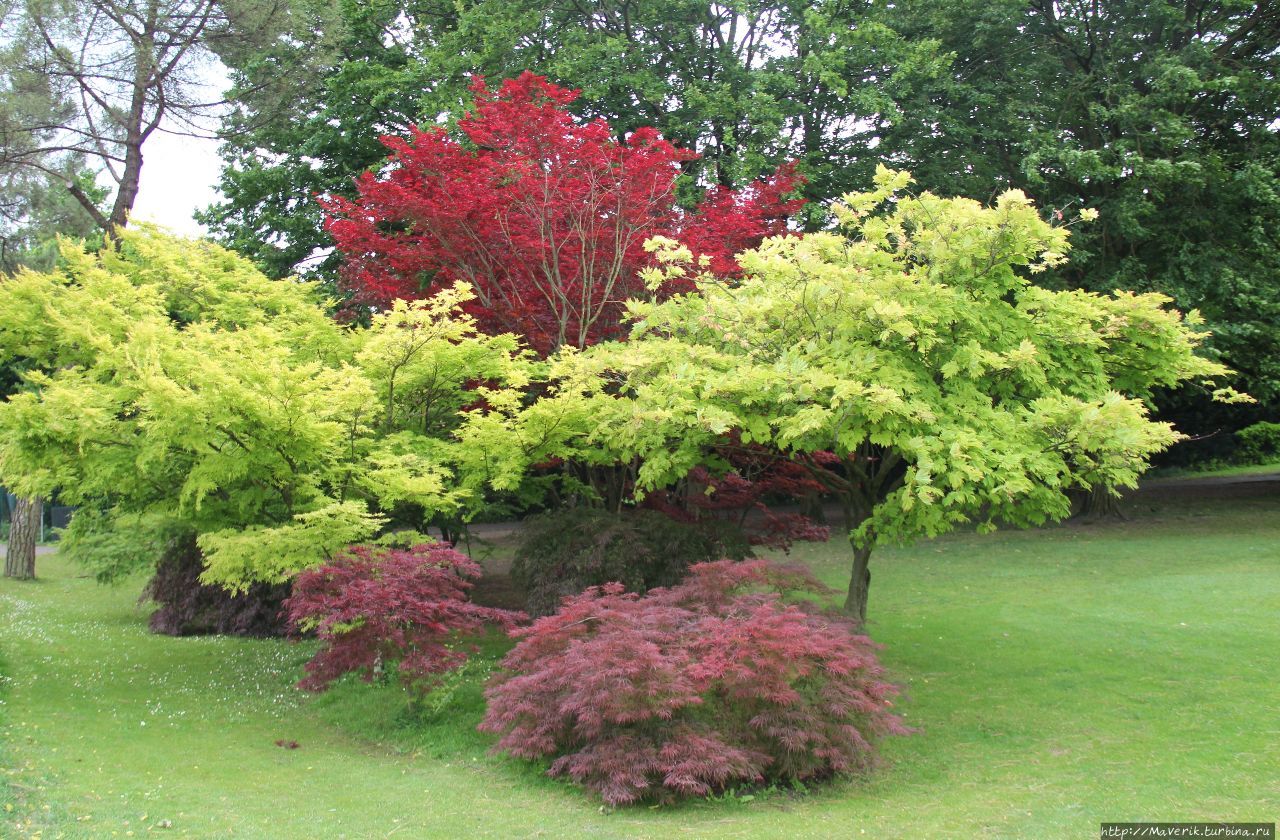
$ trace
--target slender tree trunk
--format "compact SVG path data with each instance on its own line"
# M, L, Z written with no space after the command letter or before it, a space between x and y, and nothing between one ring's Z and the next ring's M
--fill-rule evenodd
M111 214L108 220L109 226L105 231L110 238L115 239L126 226L140 187L140 175L143 162L141 131L131 124L128 130L128 135L125 142L125 162ZM138 105L139 111L141 106L140 101ZM139 112L138 119L142 119Z
M122 126L125 130L124 147L124 165L119 182L115 201L109 218L110 226L105 232L109 238L115 239L126 226L140 188L140 175L143 162L142 146L159 123L164 113L163 87L154 82L157 28L160 3L153 0L148 5L143 27L134 46L134 76L129 110L122 121ZM148 95L154 87L161 95L159 105L153 119L148 121L146 117Z
M140 139L131 138L126 148L126 160L122 180L119 186L109 221L113 229L119 230L126 226L140 187L140 176L143 160Z
M838 499L841 506L843 522L853 554L849 585L843 609L847 616L860 626L865 625L870 584L869 562L876 540L874 529L868 525L877 506L903 483L902 456L895 451L864 443L857 451L846 454L841 470L837 471L813 464L807 464L811 475ZM861 537L866 543L861 545L856 537L866 527ZM804 466L807 462L802 459L797 462Z
M855 495L842 496L843 520L853 554L849 585L843 611L860 626L866 625L867 609L870 581L869 563L873 542L869 541L866 546L860 546L855 540L854 535L869 518L872 506L866 498Z
M4 576L19 579L34 579L35 573L36 547L43 515L43 500L39 498L19 498L13 512L7 549Z
M846 614L861 626L866 624L869 589L871 577L869 567L869 561L872 551L870 547L860 547L851 543L854 555L849 586L843 609Z

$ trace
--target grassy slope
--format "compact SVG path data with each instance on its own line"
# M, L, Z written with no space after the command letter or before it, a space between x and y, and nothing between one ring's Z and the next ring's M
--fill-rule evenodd
M304 698L290 688L307 650L277 642L152 637L133 601L136 587L103 590L52 558L42 559L43 582L0 582L1 656L9 674L0 711L8 779L2 834L83 837L167 836L273 838L478 837L902 837L1094 837L1100 820L1276 819L1280 814L1280 700L1275 665L1280 643L1280 499L1250 499L1147 511L1133 522L981 537L964 534L874 558L873 635L887 645L883 658L910 692L902 708L923 733L886 745L887 767L873 776L803 796L775 795L674 808L601 812L598 803L522 764L486 755L488 740L472 731L481 709L477 685L464 686L446 716L424 726L408 726L397 692L348 685L323 698ZM844 582L845 555L839 542L796 552L835 585ZM280 749L276 739L296 739L301 749Z

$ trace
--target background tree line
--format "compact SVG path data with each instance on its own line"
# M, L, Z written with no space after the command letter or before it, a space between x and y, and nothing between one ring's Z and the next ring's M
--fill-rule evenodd
M583 90L572 106L581 118L605 118L620 139L646 125L699 156L683 161L678 196L691 209L707 187L742 187L794 159L809 201L795 223L812 230L824 224L824 202L867 183L879 161L913 171L919 189L986 199L1008 188L1022 188L1050 215L1097 209L1100 222L1076 232L1073 260L1036 278L1047 288L1158 290L1204 313L1213 335L1209 349L1242 373L1237 385L1260 398L1259 408L1222 417L1196 388L1156 395L1163 415L1196 434L1274 416L1280 385L1276 349L1280 267L1280 84L1276 80L1280 10L1275 2L927 2L693 2L387 2L383 0L12 0L0 6L0 179L0 254L8 271L20 264L50 264L49 232L89 235L124 226L137 191L145 141L157 131L214 130L224 141L223 201L202 214L211 231L277 278L298 270L332 282L343 264L324 227L319 196L354 197L357 176L385 165L384 135L407 136L414 125L451 124L465 113L473 73L507 79L529 69ZM215 56L230 68L233 85L224 95L201 90L201 70Z
M471 73L501 80L529 70L583 90L573 107L580 117L604 117L621 137L645 125L701 157L685 162L683 198L691 206L706 185L739 187L795 159L811 203L801 224L821 225L821 202L867 184L877 162L912 171L921 189L987 200L1007 187L1022 188L1049 211L1086 207L1101 211L1100 224L1078 233L1071 265L1044 275L1045 286L1165 291L1183 308L1201 308L1215 335L1211 346L1233 364L1266 413L1280 396L1276 325L1280 268L1280 87L1275 70L1280 38L1280 4L1234 0L1175 2L839 0L706 2L702 0L506 1L269 0L211 3L188 0L17 0L5 4L0 118L7 266L51 228L82 235L107 221L120 225L135 195L142 140L154 130L179 130L218 105L224 146L223 201L202 214L215 235L278 277L300 268L331 279L339 269L316 195L352 196L354 177L387 158L379 138L464 114ZM230 67L233 86L226 96L200 96L193 68L213 53ZM1189 410L1186 395L1161 398L1165 409ZM117 183L97 192L92 174L106 170Z
M1005 188L1022 188L1050 213L1085 208L1100 210L1100 223L1077 232L1071 264L1046 273L1039 282L1051 288L1159 290L1204 313L1214 334L1211 348L1241 373L1240 385L1262 401L1257 410L1224 417L1199 393L1161 394L1161 409L1202 433L1272 414L1280 392L1280 233L1280 86L1275 71L1280 43L1280 6L1273 2L1043 2L1039 0L862 2L831 0L717 3L695 1L403 3L349 1L295 9L313 37L284 40L233 68L239 91L270 89L264 79L309 61L317 72L301 74L283 109L277 94L240 96L226 126L236 137L224 147L223 201L203 215L216 234L278 277L301 265L325 277L336 273L339 260L321 229L315 194L351 194L354 175L386 159L377 137L461 113L470 73L503 79L528 69L583 90L574 107L582 117L605 117L621 135L648 124L701 157L685 163L686 201L694 201L694 184L742 186L787 160L798 160L810 206L801 223L812 229L822 222L821 202L866 184L879 161L913 171L920 189L987 200ZM1200 447L1211 454L1221 438Z

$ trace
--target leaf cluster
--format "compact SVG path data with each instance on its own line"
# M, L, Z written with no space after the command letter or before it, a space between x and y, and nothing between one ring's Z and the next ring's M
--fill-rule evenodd
M297 576L285 607L291 628L298 633L315 633L323 645L306 665L307 676L298 684L305 689L321 692L347 673L358 673L368 682L382 674L397 677L407 690L419 691L430 678L464 664L467 656L457 643L457 635L478 631L489 623L510 629L523 617L517 613L475 605L468 600L467 592L482 572L473 560L442 543L424 543L402 548L356 545L338 553L332 561Z
M641 272L649 260L643 242L657 234L682 238L718 273L730 277L739 271L733 256L786 229L787 221L804 203L787 196L803 182L790 164L742 191L715 187L693 213L681 213L674 196L680 166L696 157L648 128L638 128L620 140L607 122L579 120L568 110L579 94L527 72L491 90L480 77L472 81L473 109L457 121L456 132L442 126L414 129L410 137L384 136L381 141L392 151L381 171L367 171L355 180L357 197L330 196L322 201L328 216L325 226L344 258L340 282L352 306L382 308L393 300L424 298L463 280L476 293L472 310L486 333L514 332L544 355L566 344L580 348L603 339L618 337L624 300L645 294ZM689 288L670 277L664 292Z
M500 734L498 748L523 758L553 758L549 773L571 778L616 805L642 800L708 796L742 783L802 781L865 768L872 762L876 738L907 731L890 708L896 689L884 680L871 642L844 620L783 599L785 593L826 591L802 569L771 566L759 561L725 561L695 565L685 583L640 595L624 592L620 583L594 588L566 601L560 611L514 633L520 639L485 693L489 703L482 729Z
M205 581L239 589L255 581L278 582L390 524L420 529L436 517L460 517L481 499L459 488L453 478L452 433L464 420L464 410L498 386L519 390L528 382L527 361L513 338L479 336L472 319L460 311L470 294L460 286L433 300L397 305L366 329L350 330L328 318L325 301L305 282L269 280L243 259L217 246L141 230L124 232L118 246L94 255L64 242L62 268L47 274L24 272L2 283L9 305L0 316L0 357L23 368L23 389L0 407L0 474L15 492L49 494L95 509L94 532L143 528L195 533L206 556Z

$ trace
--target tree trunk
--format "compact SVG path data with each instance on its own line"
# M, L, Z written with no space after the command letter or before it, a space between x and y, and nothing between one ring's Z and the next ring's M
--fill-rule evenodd
M1105 519L1126 519L1119 504L1119 498L1106 488L1100 487L1092 487L1080 497L1079 510L1074 514L1073 519L1093 521Z
M851 570L851 576L843 611L861 627L866 623L868 597L870 581L869 560L871 553L871 547L860 547L853 545L854 557Z
M801 514L808 519L817 524L822 525L828 524L825 507L825 500L821 493L813 492L805 495L800 502Z
M7 549L4 576L19 579L33 579L35 575L36 546L39 535L43 514L43 500L39 498L19 498L13 512Z
M118 183L116 198L109 218L110 226L104 231L109 239L117 239L120 231L125 228L140 188L140 175L143 162L142 146L161 121L165 111L164 84L156 80L156 39L160 4L155 0L150 0L141 32L134 44L134 73L129 110L119 122L124 131L124 164ZM149 96L154 92L159 94L155 115L148 121L146 114Z
M119 183L116 198L108 221L109 225L104 231L110 240L118 239L120 233L126 226L140 187L140 175L143 161L142 150L142 139L136 135L131 125L129 135L126 141L125 163Z

